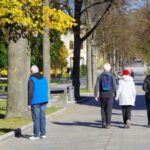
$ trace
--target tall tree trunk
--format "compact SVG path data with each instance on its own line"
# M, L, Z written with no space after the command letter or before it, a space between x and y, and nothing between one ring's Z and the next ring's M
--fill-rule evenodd
M10 41L8 48L8 95L7 110L6 117L13 117L20 116L26 111L27 107L27 83L29 75L30 65L30 54L28 45L28 41L26 38L22 38L21 36L21 38L16 41L17 42Z
M73 65L73 85L75 88L75 100L79 100L78 99L80 96L80 54L81 42L78 34L74 34L74 38L75 46L74 50Z
M92 91L92 68L91 55L92 57L91 50L91 43L90 45L91 38L88 38L87 41L87 87L88 91Z
M48 81L49 84L50 82L50 46L49 33L49 29L48 28L44 28L43 43L43 72L46 77L47 77ZM50 87L48 88L49 90L47 91L50 91Z
M75 100L79 100L78 99L80 96L80 53L81 43L82 45L80 35L80 30L81 20L80 22L81 17L81 13L82 3L83 1L76 0L75 2L74 0L75 6L75 17L77 24L78 25L73 28L74 32L74 50L73 65L73 84L75 91Z
M93 45L91 45L92 49L92 82L93 88L94 90L94 85L95 87L97 73L96 68L96 47L93 43Z
M50 83L50 43L49 30L48 28L44 28L43 41L43 72L46 77L47 77L48 83ZM45 6L49 6L50 1L48 0L44 0L44 4ZM49 85L48 92L49 90L49 96L50 94L50 87Z

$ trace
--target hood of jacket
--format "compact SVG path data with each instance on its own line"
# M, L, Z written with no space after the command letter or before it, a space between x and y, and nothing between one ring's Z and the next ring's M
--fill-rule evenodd
M146 80L149 80L150 82L150 75L147 75Z
M30 76L33 77L34 77L38 79L39 80L43 78L43 74L42 76L39 72L37 73L35 73Z
M131 82L132 81L133 83L133 78L129 75L123 75L122 77L122 81L123 80L127 82Z

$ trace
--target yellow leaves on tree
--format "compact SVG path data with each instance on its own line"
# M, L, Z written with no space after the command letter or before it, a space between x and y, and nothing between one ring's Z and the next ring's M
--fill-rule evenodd
M54 29L58 31L62 32L66 29L74 25L76 25L75 22L75 20L71 17L63 12L63 11L44 6L44 4L42 0L1 0L0 3L0 27L5 27L5 25L14 24L22 25L24 26L30 31L35 32L33 31L38 31L42 32L43 28L43 27L47 27L51 29Z

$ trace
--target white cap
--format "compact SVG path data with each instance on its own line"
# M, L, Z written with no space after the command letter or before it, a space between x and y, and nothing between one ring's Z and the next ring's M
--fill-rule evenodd
M110 71L111 69L111 65L108 63L106 63L106 65L105 63L103 67L105 71Z
M32 73L36 73L40 71L39 70L37 66L36 65L32 65L34 66L31 66L31 71Z

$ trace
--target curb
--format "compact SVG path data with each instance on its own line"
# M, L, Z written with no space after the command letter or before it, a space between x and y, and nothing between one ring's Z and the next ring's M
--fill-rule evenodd
M7 140L11 138L12 137L19 137L17 136L21 135L22 131L24 131L34 125L32 124L34 123L30 123L28 124L23 126L14 130L14 131L9 132L1 136L0 137L0 142L6 141ZM66 110L68 110L66 109L70 106L67 107L67 106L63 108L58 111L46 116L46 119L50 118Z

